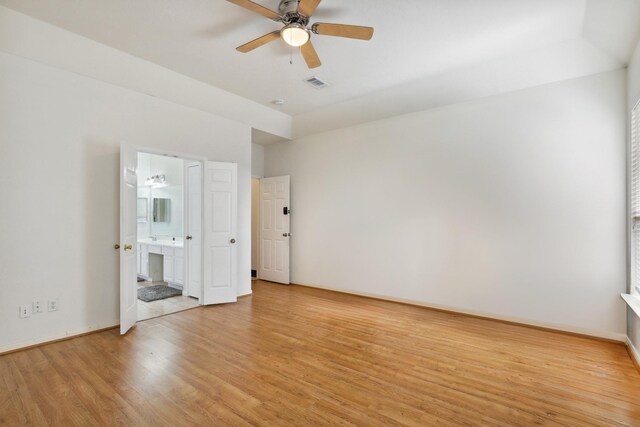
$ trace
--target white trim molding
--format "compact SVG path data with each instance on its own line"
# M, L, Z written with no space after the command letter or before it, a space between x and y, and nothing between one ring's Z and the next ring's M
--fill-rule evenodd
M119 319L108 323L94 325L89 327L65 332L64 334L55 334L49 335L33 340L29 340L4 346L0 346L0 355L37 346L43 345L63 340L70 339L89 334L115 328L120 325Z
M640 367L640 354L638 351L634 346L631 340L627 337L625 343L629 351L630 356L631 356L637 366Z
M637 316L640 317L640 299L638 296L629 294L621 294L622 299L626 302L628 306L632 309Z

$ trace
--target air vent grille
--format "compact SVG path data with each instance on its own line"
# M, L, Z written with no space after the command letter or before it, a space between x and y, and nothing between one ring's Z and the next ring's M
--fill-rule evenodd
M316 89L322 89L328 86L328 83L325 82L314 76L304 80L305 83Z

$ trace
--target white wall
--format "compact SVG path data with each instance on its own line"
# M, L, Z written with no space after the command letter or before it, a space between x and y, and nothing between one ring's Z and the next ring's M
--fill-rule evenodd
M638 43L628 68L628 110L630 114L636 103L640 101L640 43ZM636 350L640 350L640 319L629 307L627 310L627 318L628 336Z
M152 235L170 237L184 237L184 223L183 219L184 203L183 195L184 191L184 160L177 158L145 153L138 153L138 197L147 198L147 223L138 223L138 240ZM153 198L167 198L171 200L171 214L168 222L153 222ZM157 175L165 175L167 186L156 188L145 187L145 182L148 178Z
M640 42L638 44L628 66L628 97L629 107L633 108L640 98Z
M55 66L58 68L130 89L233 120L274 135L290 138L293 119L288 115L247 99L180 74L150 62L38 20L0 5L0 50L12 54Z
M406 300L447 308L622 339L626 332L624 304L618 296L625 288L625 73L621 70L323 133L266 147L266 176L292 175L292 282Z
M264 167L265 147L259 144L251 143L252 151L252 177L264 177Z
M239 294L250 293L250 213L251 127L237 122L8 54L0 53L0 219L0 351L119 323L118 252L112 247L119 239L119 207L118 178L120 142L124 140L139 145L207 157L213 160L239 163L239 233L238 238ZM34 315L27 319L18 319L18 307L37 299L44 300L59 298L60 311Z

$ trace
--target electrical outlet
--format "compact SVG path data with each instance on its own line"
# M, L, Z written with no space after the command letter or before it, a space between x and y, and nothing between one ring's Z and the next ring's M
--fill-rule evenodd
M43 312L43 308L42 303L38 300L37 300L32 303L32 311L34 314Z
M31 316L31 306L29 305L22 305L24 306L20 306L20 310L19 315L20 318L27 318Z
M48 311L50 312L57 311L59 307L57 299L53 299L48 301Z

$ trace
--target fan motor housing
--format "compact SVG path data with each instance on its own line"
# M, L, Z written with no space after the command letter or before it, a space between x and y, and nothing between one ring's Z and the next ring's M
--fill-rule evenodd
M280 4L278 9L282 17L282 22L285 24L298 24L302 26L306 26L309 22L309 18L303 15L298 12L298 6L300 2L299 0L282 0Z

